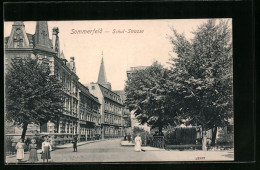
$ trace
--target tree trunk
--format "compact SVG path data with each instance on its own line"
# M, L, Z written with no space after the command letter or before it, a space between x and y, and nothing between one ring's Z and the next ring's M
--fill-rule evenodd
M214 127L212 130L212 137L211 146L215 146L216 141L217 127Z
M159 125L159 134L162 134L162 126Z
M22 127L23 129L22 133L21 138L23 141L24 142L25 137L28 125L28 123L24 123Z
M57 125L56 123L57 130L56 128L57 133L59 133L59 127L60 123L59 125L60 122L58 117L57 119L57 123L56 121Z
M207 151L207 139L206 132L204 128L202 128L202 149L203 151Z

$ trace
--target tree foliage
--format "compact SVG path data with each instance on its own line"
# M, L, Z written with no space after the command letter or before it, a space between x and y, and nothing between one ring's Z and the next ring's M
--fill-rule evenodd
M199 26L197 30L193 32L195 38L189 40L182 34L177 33L172 27L173 34L170 38L173 45L173 50L177 55L176 59L172 57L171 79L174 83L180 84L181 88L176 90L180 90L183 94L183 111L186 119L193 125L201 125L206 130L216 127L222 127L228 125L228 121L232 116L232 71L232 51L231 32L228 21L220 20L217 24L215 20L209 20L200 26Z
M169 71L157 62L156 62L151 66L141 70L137 70L132 73L129 80L126 81L126 85L125 89L127 98L126 103L130 111L134 110L136 118L138 119L141 124L147 123L149 125L153 127L158 127L161 132L161 128L170 124L174 124L178 122L175 115L175 111L177 110L177 107L169 101L169 95L171 92L167 83L168 79L168 73Z
M216 127L223 127L229 124L229 119L233 116L232 71L232 50L231 31L228 20L209 20L197 28L193 33L194 39L187 39L184 34L180 34L172 27L173 35L168 37L173 45L173 51L178 56L170 58L171 64L171 68L167 69L157 63L143 70L137 70L133 72L126 84L125 90L127 95L126 103L130 110L134 110L137 118L141 124L146 123L154 127L170 125L177 125L184 122L189 125L201 126L204 131L211 129L216 133Z
M23 131L22 138L24 138L28 124L38 124L45 123L49 120L55 122L62 112L63 104L61 97L61 90L62 86L58 79L54 75L50 75L50 67L42 63L37 59L28 58L24 59L13 60L11 64L8 68L5 78L6 112L6 120L14 123L15 125L23 127Z

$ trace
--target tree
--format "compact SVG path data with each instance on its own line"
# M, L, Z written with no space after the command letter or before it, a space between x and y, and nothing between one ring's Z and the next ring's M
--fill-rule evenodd
M213 132L212 145L215 145L216 133L217 127L223 127L229 124L229 119L233 116L232 105L233 98L232 91L232 51L231 32L228 21L220 20L217 24L216 20L209 20L200 26L199 26L197 30L193 32L194 38L190 40L186 39L184 35L177 33L175 29L172 27L173 35L169 37L173 45L173 51L177 54L177 58L171 57L172 65L170 78L175 84L179 84L181 88L174 88L184 95L183 100L183 105L182 109L185 114L183 114L185 119L192 125L200 125L204 132L212 128Z
M45 123L49 120L52 121L56 121L62 112L63 107L63 103L61 97L61 91L62 85L58 79L54 75L50 75L50 70L49 66L41 62L37 59L28 58L26 59L19 59L13 60L10 66L7 71L5 79L6 111L6 120L12 122L23 129L21 136L23 140L25 137L28 124L40 124Z
M153 65L142 70L137 70L132 73L130 77L126 82L126 88L125 86L126 96L126 104L131 112L133 110L138 121L142 124L146 123L152 127L158 127L160 133L163 127L165 126L178 124L178 120L177 113L179 109L177 104L173 104L170 98L171 91L168 85L168 69L165 68L156 61Z

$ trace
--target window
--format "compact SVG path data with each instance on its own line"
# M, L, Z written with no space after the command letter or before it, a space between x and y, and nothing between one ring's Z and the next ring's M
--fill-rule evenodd
M95 86L92 86L92 90L95 90Z

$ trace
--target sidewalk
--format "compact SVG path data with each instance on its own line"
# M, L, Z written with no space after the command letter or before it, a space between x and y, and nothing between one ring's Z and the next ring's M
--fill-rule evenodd
M51 150L54 151L58 149L69 148L73 148L73 144L71 143L66 143L68 144L60 145L55 146L55 150ZM103 141L110 140L108 139L99 139L101 140L89 141L88 141L77 143L77 146L80 146L85 145L91 143ZM17 155L15 154L13 155L7 155L6 158L9 158L14 157ZM43 151L40 149L38 149L37 152L39 154ZM23 154L29 154L29 151L28 151Z

